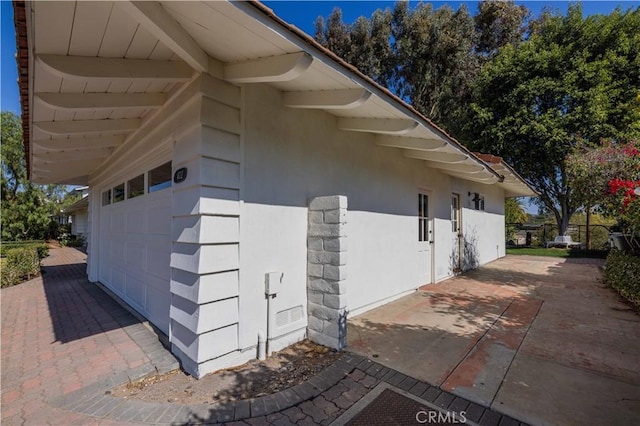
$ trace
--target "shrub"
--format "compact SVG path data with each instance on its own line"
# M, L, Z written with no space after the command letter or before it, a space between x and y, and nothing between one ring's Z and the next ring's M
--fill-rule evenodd
M33 240L31 241L19 241L3 242L0 246L0 256L4 257L7 255L8 251L19 248L36 248L39 258L42 259L48 256L49 250L48 246L44 241L38 240Z
M2 287L8 287L29 279L37 275L40 270L40 260L37 247L23 247L21 248L15 248L7 251L6 256L6 262L2 271L1 284Z
M640 308L640 256L634 254L613 249L609 254L605 263L605 270L604 275L606 282L626 299L630 301L636 308Z
M59 242L61 246L75 247L83 247L85 244L86 239L82 236L78 236L74 235L64 234L59 240Z

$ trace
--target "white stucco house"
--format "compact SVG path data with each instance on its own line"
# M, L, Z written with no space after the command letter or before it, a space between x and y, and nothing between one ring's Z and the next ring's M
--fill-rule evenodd
M83 186L73 189L80 194L80 199L62 211L63 214L66 215L70 224L70 233L75 236L84 238L86 235L88 227L88 200L89 190L88 186Z
M504 197L535 195L517 173L498 158L478 156L465 148L411 107L282 20L260 3L215 1L171 2L74 2L15 2L25 146L30 177L35 182L89 185L87 229L89 280L106 286L169 336L172 348L187 371L199 377L220 368L241 364L256 357L259 335L265 335L270 352L307 337L339 349L345 343L345 319L395 299L423 285L450 278L456 271L489 262L505 255Z

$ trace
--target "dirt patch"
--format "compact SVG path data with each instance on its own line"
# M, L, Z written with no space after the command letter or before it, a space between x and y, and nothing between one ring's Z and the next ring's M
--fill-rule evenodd
M178 404L191 404L223 402L257 397L272 394L299 384L314 376L330 365L342 355L338 352L305 340L273 355L264 361L253 360L246 364L235 368L222 370L208 375L199 380L187 375L179 369L165 374L148 376L140 380L122 385L110 391L112 396L151 402L170 402Z

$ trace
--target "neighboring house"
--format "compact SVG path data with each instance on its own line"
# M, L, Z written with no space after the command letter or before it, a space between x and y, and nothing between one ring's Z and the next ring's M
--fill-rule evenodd
M485 162L449 136L418 112L258 3L212 1L176 2L16 2L18 57L28 169L33 182L88 184L88 279L105 285L167 334L185 370L197 376L256 358L258 335L266 335L270 352L308 337L336 348L345 345L345 319L416 290L420 286L449 278L457 271L505 256L504 197L535 195L522 179L503 162Z
M68 221L71 225L70 233L75 236L86 238L89 231L88 226L88 200L89 191L87 186L83 186L75 189L75 191L80 192L81 198L70 206L62 210L62 213L68 217Z

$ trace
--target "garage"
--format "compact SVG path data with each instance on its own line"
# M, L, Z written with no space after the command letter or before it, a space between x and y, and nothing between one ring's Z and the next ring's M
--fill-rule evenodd
M102 192L102 204L100 214L99 280L166 334L169 328L170 285L171 221L171 162L168 162Z

